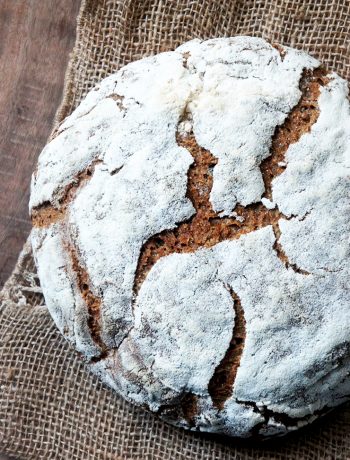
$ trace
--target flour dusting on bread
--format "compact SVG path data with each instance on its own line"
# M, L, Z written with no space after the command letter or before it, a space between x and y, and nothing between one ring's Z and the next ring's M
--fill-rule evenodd
M33 224L32 243L46 303L59 329L87 359L92 369L124 398L157 412L163 418L180 427L243 437L280 435L300 427L348 398L350 362L350 292L347 286L350 273L349 227L350 221L350 118L347 83L335 74L326 72L314 58L288 47L274 46L259 38L237 37L191 41L174 50L129 64L100 83L61 126L40 156L33 178L30 204Z

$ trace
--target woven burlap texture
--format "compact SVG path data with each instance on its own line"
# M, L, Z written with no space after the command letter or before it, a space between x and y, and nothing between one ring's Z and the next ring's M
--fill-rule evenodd
M45 307L34 265L30 245L26 243L14 272L1 294L0 323L0 450L21 459L77 459L81 460L118 459L157 459L236 460L246 459L350 459L350 407L344 407L305 430L286 438L259 446L190 433L168 426L151 415L123 401L91 376L78 356L57 331ZM74 109L88 91L104 77L129 62L150 54L173 49L181 43L192 38L206 38L218 36L253 35L306 50L323 61L329 67L348 79L350 72L350 0L269 0L142 0L89 0L82 3L78 20L77 41L67 70L64 98L56 118L57 124Z

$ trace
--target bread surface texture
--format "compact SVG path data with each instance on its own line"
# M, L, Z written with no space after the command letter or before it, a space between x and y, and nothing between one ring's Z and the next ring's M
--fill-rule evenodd
M173 50L130 63L95 87L72 114L66 118L40 156L32 180L30 207L33 225L32 244L46 304L61 333L77 348L93 371L121 396L154 412L171 423L184 428L241 437L277 437L305 425L350 397L350 290L347 284L350 276L350 118L347 82L322 68L317 60L300 51L248 36L188 42Z

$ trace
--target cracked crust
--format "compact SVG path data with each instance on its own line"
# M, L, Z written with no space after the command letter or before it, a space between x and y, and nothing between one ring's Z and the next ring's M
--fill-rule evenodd
M106 357L108 349L101 337L101 326L100 321L101 299L92 292L88 273L81 265L76 248L71 244L65 249L70 256L72 264L72 269L76 276L77 280L77 284L82 297L87 307L88 315L87 324L92 338L101 351L99 356L91 358L95 361Z
M301 93L301 97L298 103L290 113L283 124L277 127L272 138L271 155L264 160L260 166L262 173L265 188L264 197L271 200L272 196L272 180L284 172L286 166L285 159L285 155L289 145L297 142L303 134L310 132L312 126L317 120L319 115L318 100L320 93L320 88L329 82L328 71L321 67L312 71L305 70L301 79L299 86Z
M246 335L245 324L244 311L242 307L240 298L238 296L230 287L225 287L229 291L234 303L235 315L235 323L232 336L229 347L226 352L224 357L218 366L217 366L213 375L209 382L208 391L215 407L221 410L224 408L225 401L232 395L233 387L238 368L240 364L241 357L244 347L244 343Z
M310 423L315 420L319 417L328 413L330 409L326 407L321 410L316 411L311 415L307 415L298 419L291 417L284 413L279 413L269 409L265 406L258 406L255 402L247 401L243 401L239 403L252 408L254 412L263 416L264 420L258 424L253 427L252 432L252 437L258 440L264 440L264 431L270 422L287 427L290 431L295 430L300 428Z
M59 205L57 208L49 202L45 202L38 206L31 209L31 219L33 227L44 228L49 227L54 224L65 219L68 206L74 199L79 189L85 185L92 177L96 165L102 163L98 160L91 163L86 169L76 175L74 179L70 184L66 186L59 201Z
M254 231L267 225L272 225L276 236L275 250L284 264L301 273L307 274L307 272L290 263L279 242L280 231L278 225L279 218L287 218L277 209L268 209L262 204L257 203L247 206L236 205L232 218L219 217L219 213L214 212L209 198L213 182L212 171L218 160L207 150L199 146L192 132L185 135L177 132L176 138L179 145L187 149L193 157L194 161L188 173L187 195L196 209L196 214L187 222L180 223L173 231L166 230L154 236L143 245L139 259L135 279L134 291L137 295L138 290L151 268L159 258L173 253L192 252L201 247L210 247L224 240L238 238L244 234ZM319 96L320 87L328 82L326 69L318 68L313 71L305 70L300 82L301 97L297 104L291 111L283 124L277 127L272 139L271 154L262 162L260 166L265 188L264 197L271 200L272 196L272 181L285 170L285 166L281 166L285 159L285 154L289 146L299 140L302 135L310 131L311 127L317 120L319 113L317 101ZM180 123L185 123L183 118Z
M157 415L165 417L168 420L172 420L176 424L180 419L185 420L189 428L195 428L196 424L196 417L198 414L198 397L192 393L185 393L176 404L172 405L165 405L160 407L157 412Z
M187 195L196 209L196 214L187 222L181 223L172 231L166 230L154 236L142 246L135 277L134 292L137 297L139 289L152 267L160 258L173 253L184 253L193 252L202 247L208 248L228 239L234 239L268 225L272 225L276 239L274 248L281 261L296 272L305 275L310 273L290 263L279 242L280 232L278 224L279 219L287 218L276 209L268 209L260 204L254 204L246 207L238 205L234 211L235 218L221 218L213 210L209 199L213 181L212 170L218 160L208 151L198 145L192 132L184 136L178 132L176 137L179 145L187 149L193 157L194 161L188 172ZM317 101L320 86L326 83L326 71L321 68L314 71L305 71L300 81L301 97L298 103L292 110L282 125L277 127L273 137L270 156L260 165L265 188L264 198L272 199L272 180L282 173L285 168L279 165L285 160L285 154L290 144L297 142L302 134L309 132L312 126L317 120L319 114ZM235 325L230 345L224 357L210 380L208 388L214 404L219 409L223 409L224 402L231 395L244 344L245 333L244 326L244 313L239 297L230 289L235 305L237 321ZM187 121L182 119L179 124Z
M315 204L294 212L283 202L278 186L293 166L292 148L311 140L305 151L313 151L314 126L321 125L319 99L327 97L333 78L312 59L279 45L270 46L260 39L241 38L184 44L178 51L128 66L89 96L86 102L60 128L54 140L56 144L88 130L89 160L59 173L55 185L42 175L51 164L60 169L60 161L51 161L47 151L34 179L31 216L39 243L34 242L37 259L50 272L49 256L44 256L51 229L64 228L61 235L70 242L61 248L70 261L78 294L86 306L86 325L100 353L89 358L93 369L127 399L149 407L167 420L187 428L221 432L235 436L280 434L323 413L323 409L304 414L316 401L294 411L293 402L283 403L286 393L275 398L287 409L279 409L278 403L260 401L248 370L256 377L258 373L249 363L249 356L264 355L259 329L283 335L285 318L291 317L288 328L293 329L297 320L304 325L314 316L306 311L316 270L295 255L285 235L296 226L303 227L313 217ZM282 69L279 84L282 88L286 79L290 86L285 93L275 85L276 95L255 97L274 88L262 82L272 62L276 67L271 79ZM232 78L237 91L220 97L220 85L209 88L215 79ZM243 94L239 110L251 120L248 124L231 110L229 102ZM251 62L251 76L246 74L248 58L241 57L246 51L255 53L258 64ZM256 281L248 281L259 273L266 289L260 292ZM222 65L222 70L211 80L205 75ZM305 375L313 378L312 364L305 363ZM271 348L284 359L284 342L282 338L280 349ZM227 54L225 59L216 57L222 45ZM340 272L324 264L323 271L331 274ZM263 373L265 364L275 360L260 356ZM221 112L227 115L215 122L210 117ZM254 92L244 85L249 78ZM268 370L262 382L270 383ZM51 198L47 199L47 190L53 190ZM286 303L292 309L282 313ZM130 222L125 235L124 222ZM242 191L235 185L242 180ZM251 110L250 99L257 107ZM41 270L44 286L46 274ZM227 124L232 118L236 126Z

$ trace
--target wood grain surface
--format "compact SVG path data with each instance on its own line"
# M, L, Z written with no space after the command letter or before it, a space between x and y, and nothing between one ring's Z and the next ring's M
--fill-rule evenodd
M22 246L30 230L30 224L28 216L28 206L30 177L38 155L45 143L52 127L53 118L62 96L64 76L70 52L74 44L76 19L80 4L80 0L0 0L0 190L0 287L5 282L12 270Z

